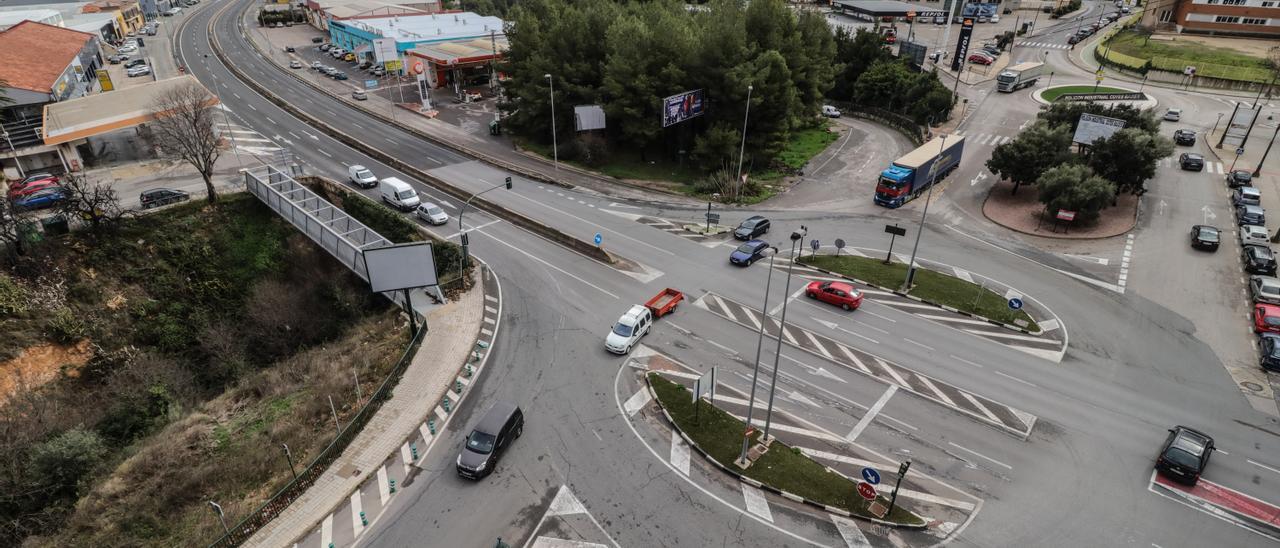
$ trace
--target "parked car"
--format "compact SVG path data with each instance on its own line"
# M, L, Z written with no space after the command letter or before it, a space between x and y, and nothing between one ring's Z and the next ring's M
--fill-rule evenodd
M117 53L129 54L136 53L138 49L136 45L124 45L117 49Z
M354 62L356 59L356 57L354 53L347 52L349 53L345 53L342 57L342 60L350 62Z
M1265 226L1265 211L1261 206L1251 205L1243 205L1236 208L1237 225L1254 225Z
M53 186L41 189L29 194L14 198L10 201L16 209L28 210L41 209L52 207L65 200L66 196L65 192L61 186Z
M1204 159L1202 155L1195 153L1182 153L1179 157L1179 165L1182 170L1202 171L1204 167Z
M1179 129L1174 132L1173 136L1174 144L1186 146L1194 146L1196 142L1196 134L1194 131L1185 129Z
M1262 333L1259 337L1260 355L1260 365L1264 370L1280 371L1280 334L1266 333Z
M617 354L628 354L634 345L649 332L653 321L653 313L649 308L643 305L633 305L627 312L623 314L613 326L605 341L605 347L609 352Z
M1080 34L1073 34L1067 38L1067 43L1073 45L1079 43L1083 38Z
M1241 245L1248 245L1252 244L1265 245L1269 245L1269 235L1266 228L1258 225L1242 225L1239 232Z
M757 215L748 218L741 222L734 232L734 237L739 240L751 240L756 237L767 233L770 227L770 221L762 216Z
M1274 304L1280 304L1280 279L1268 276L1255 275L1250 277L1249 288L1252 299L1255 303L1260 302Z
M367 93L362 90L352 90L352 99L360 101L364 101L368 99Z
M1280 305L1276 305L1265 303L1255 303L1253 315L1253 331L1256 333L1268 332L1275 333L1280 333Z
M315 44L319 44L323 42L325 38L321 37L316 36L318 37L313 37L311 38L311 42Z
M1206 225L1194 225L1191 230L1191 246L1194 248L1215 251L1218 249L1220 242L1220 231L1218 228Z
M847 311L859 308L863 300L863 295L850 284L836 281L812 281L806 288L806 295L810 298L840 307Z
M107 59L110 64L119 64L125 61L129 60L130 56L127 54L117 53L108 57Z
M304 64L300 61L295 59L290 61L288 66L292 69L298 69L303 68Z
M1177 426L1168 430L1169 434L1161 448L1155 464L1156 471L1176 481L1194 486L1207 466L1211 454L1214 450L1214 440L1202 432L1183 426Z
M977 23L989 23L991 19L987 16L979 16L977 19Z
M415 209L415 215L433 225L443 225L449 222L449 216L444 210L434 203L428 202L423 202Z
M332 67L327 66L323 66L318 70L322 73L327 76L331 76L338 71L337 69Z
M1163 120L1170 121L1180 121L1182 109L1178 108L1169 108L1163 116Z
M163 188L144 190L140 195L140 201L142 209L147 209L189 200L190 194L182 190Z
M1226 181L1228 186L1232 188L1251 185L1252 179L1252 173L1246 170L1233 170L1226 174Z
M310 66L310 68L317 71L321 71L324 67L324 66L321 62L317 61L314 61Z
M331 76L336 80L343 81L349 79L348 75L344 72L340 71L335 71Z
M459 475L468 479L479 480L491 474L502 456L513 441L522 435L524 420L522 412L518 406L505 402L499 402L492 406L467 437L464 446L456 460L456 470Z
M975 64L982 65L990 65L994 63L994 59L987 55L980 53L975 53L968 56L968 62Z
M130 69L126 73L128 77L137 77L149 75L151 74L151 68L145 65L141 65Z
M761 240L751 240L742 244L730 253L729 260L731 264L743 266L749 266L765 256L765 250L769 248L769 244Z
M295 53L296 51L294 47L292 46L285 46L283 50L287 53Z
M1250 186L1244 186L1234 189L1231 197L1233 206L1248 205L1260 205L1261 196L1260 192L1257 188Z
M995 23L999 23L1001 17L997 14L992 14L989 18L989 22L994 24Z
M8 198L12 200L22 197L27 196L46 189L59 187L58 181L55 177L54 179L43 179L24 184L18 184L11 186L8 192Z
M318 46L318 50L322 52L327 52L334 47L333 44L329 43L324 43Z
M123 66L127 69L131 69L140 66L146 65L146 60L139 58L140 59L135 59L125 62Z
M1275 275L1277 270L1277 263L1274 253L1269 247L1262 245L1251 244L1243 246L1242 253L1242 259L1244 263L1244 270L1252 274L1266 274Z

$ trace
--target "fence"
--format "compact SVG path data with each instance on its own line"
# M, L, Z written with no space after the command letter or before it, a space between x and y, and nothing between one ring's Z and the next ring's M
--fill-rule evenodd
M869 107L847 103L833 103L841 109L843 113L858 118L865 119L880 123L897 130L918 146L923 144L925 139L925 133L922 127L913 120L907 116L876 107Z
M208 546L211 548L226 548L238 546L282 512L306 491L342 453L388 398L419 347L427 330L420 328L391 371L365 405L328 446L318 454L312 463L256 510L231 528L230 532Z

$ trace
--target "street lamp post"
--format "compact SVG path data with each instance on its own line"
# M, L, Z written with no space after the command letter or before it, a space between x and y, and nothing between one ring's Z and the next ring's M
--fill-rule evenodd
M552 75L548 73L543 75L548 82L550 93L551 125L553 140L553 164L556 170L558 170L558 143L556 135L556 128L554 106L554 87Z
M230 531L227 525L223 511L220 505L212 501L208 501L212 508L218 516L223 527L226 535L230 535Z
M754 407L754 402L759 372L759 367L763 341L765 321L761 321L758 333L757 350L754 362L748 413L744 430L742 447L737 464L744 469L747 465L747 453L749 442L749 435ZM776 247L769 245L769 265L765 291L762 306L762 313L767 315L769 294L771 283L772 272L774 271L773 264L774 257L778 251Z
M936 183L937 177L937 170L933 169L931 175L931 183L928 189L920 223L908 266L908 270L902 289L903 293L909 291L916 271L915 265L915 261L921 236L924 230L929 206L931 199L932 191ZM947 136L944 134L941 138L941 143L939 151L940 156L945 150L945 144Z
M793 232L790 237L792 242L791 259L788 268L783 298L784 298L780 320L777 350L776 350L765 421L765 426L763 438L767 443L770 439L771 417L778 373L780 354L783 343L783 337L782 333L785 328L787 305L789 301L789 289L796 258L797 245L802 245L803 238L807 235L807 227L802 225L800 229Z
M748 93L747 97L742 136L738 166L737 177L734 183L736 185L741 184L743 162L745 151L745 144L749 115L750 103L753 87L752 85L748 85Z
M512 177L507 176L504 182L479 192L472 194L459 210L458 221L460 240L463 257L462 265L465 270L469 263L469 237L464 228L463 219L466 210L472 200L476 197L496 189L504 187L509 190L513 187Z
M1277 129L1273 132L1273 136L1269 142L1269 143L1257 165L1253 173L1254 177L1261 177L1261 168L1277 138L1277 135L1280 135L1280 124L1277 124Z
M283 449L295 481L297 481L298 478L294 464L293 464L291 452L289 448L286 443L280 443Z

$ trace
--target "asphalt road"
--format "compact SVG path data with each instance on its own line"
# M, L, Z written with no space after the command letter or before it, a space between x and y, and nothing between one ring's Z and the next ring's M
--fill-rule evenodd
M983 500L974 519L955 531L954 543L983 546L1155 544L1163 547L1259 544L1261 536L1148 491L1151 461L1167 427L1185 423L1213 433L1221 450L1204 477L1265 500L1280 500L1280 476L1253 463L1279 468L1275 421L1249 407L1193 325L1195 307L1171 308L1151 287L1193 286L1192 279L1135 272L1134 291L1120 294L1065 274L1094 275L1065 258L989 232L968 209L982 186L967 183L981 171L982 147L972 147L941 197L922 244L922 256L995 278L1041 301L1070 334L1070 348L1059 364L875 299L853 314L820 307L802 298L789 302L788 325L835 339L855 350L1037 417L1026 440L914 393L893 394L855 443L882 455L911 456L932 479ZM600 232L607 248L642 266L628 273L593 262L484 214L467 213L473 251L503 277L506 314L493 362L446 442L425 458L424 488L408 489L361 541L373 546L430 545L487 545L493 538L526 539L560 485L567 485L620 546L736 544L776 545L841 543L839 532L807 515L777 512L772 523L748 517L740 491L734 501L731 485L706 492L662 463L664 451L649 452L618 408L618 372L625 359L604 353L601 342L611 323L629 306L670 285L703 303L709 293L756 307L769 272L763 263L743 270L727 264L728 247L716 241L699 242L638 222L640 216L695 221L700 212L607 201L598 195L519 181L515 189L486 196L586 240ZM244 44L225 1L197 10L181 31L180 53L190 71L219 95L235 120L291 150L310 172L340 178L351 162L411 181L296 120L237 81L209 52L207 24L217 14L213 32L238 65L289 101L455 184L479 191L505 174L369 119L283 74ZM802 397L779 399L778 405L843 436L886 392L886 384L812 351L790 343L783 348L781 387ZM690 305L657 324L645 343L694 367L720 366L731 380L748 373L756 332L709 309ZM461 481L452 471L453 452L476 411L499 399L515 401L527 411L527 433L507 455L495 475L477 484ZM768 237L782 245L790 228L806 223L813 238L843 238L853 247L884 249L884 222L916 223L920 203L858 215L814 210L768 212L778 228ZM1035 110L1023 93L975 102L969 136L985 128L1008 137ZM1162 251L1167 227L1143 224L1138 245ZM419 189L456 216L456 204L420 183ZM782 278L773 281L770 309L784 298ZM724 221L736 221L751 212L730 209ZM812 372L819 368L842 378L840 382ZM1177 254L1178 265L1201 258Z

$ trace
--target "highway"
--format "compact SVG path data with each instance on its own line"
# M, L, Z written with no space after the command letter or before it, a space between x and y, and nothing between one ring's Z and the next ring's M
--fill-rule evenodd
M1203 293L1199 302L1184 296L1219 282L1236 264L1228 247L1208 259L1185 248L1186 217L1223 193L1208 176L1162 168L1152 192L1175 206L1140 223L1128 289L1122 293L1078 278L1116 285L1115 269L1087 265L983 225L979 202L991 180L973 185L993 142L967 148L964 163L937 197L921 247L921 258L983 276L1035 299L1038 320L1057 319L1068 348L1059 360L1026 351L1033 343L984 333L958 317L870 292L864 309L848 313L801 298L789 300L777 405L806 437L827 431L845 438L858 431L847 452L884 465L911 456L917 489L948 504L924 504L952 525L923 534L859 525L871 545L951 543L976 546L1156 546L1259 545L1266 537L1149 490L1152 461L1168 427L1182 423L1212 433L1220 449L1204 478L1268 501L1280 501L1280 460L1275 417L1257 411L1240 394L1215 350L1224 345L1246 345L1238 286ZM695 457L692 470L672 466L670 433L621 405L636 392L628 360L603 351L604 334L625 309L666 287L680 288L693 302L656 324L644 347L698 372L715 365L728 388L746 391L756 344L752 310L758 308L769 271L765 262L743 269L728 264L731 241L701 241L664 230L650 221L696 222L701 211L616 201L596 193L541 184L516 177L515 189L490 192L485 197L584 240L601 233L607 249L637 266L623 270L590 260L485 213L467 211L472 251L503 278L504 318L490 367L444 441L424 459L425 476L393 501L359 541L368 546L478 546L530 537L560 486L567 484L608 538L619 546L784 545L844 545L850 537L827 517L770 497L767 520L736 482L712 473ZM235 23L249 2L210 2L186 16L179 33L178 55L187 69L220 97L236 124L249 127L292 152L308 172L343 180L347 164L364 164L381 177L400 176L456 217L460 203L358 152L279 109L236 78L211 51L210 30L230 60L269 90L338 129L459 187L479 192L509 174L380 123L286 74L251 48ZM915 231L922 199L892 212L869 205L832 211L793 207L725 210L726 225L756 212L770 216L776 228L767 237L786 252L788 233L802 224L825 245L836 237L870 255L887 247L883 224L896 222ZM453 462L467 426L494 400L516 401L526 412L526 431L492 477L475 484L454 475ZM961 131L970 136L1010 136L1039 109L1025 92L970 100L975 111ZM1002 417L1006 408L1034 418L1023 435L967 409L971 396ZM786 261L779 260L772 282L771 309L819 274L798 268L788 292L783 290ZM1189 124L1205 126L1212 98L1152 89L1162 104L1205 107ZM828 339L907 378L901 384L857 369ZM1226 324L1240 336L1200 335ZM1221 312L1204 312L1220 300L1235 300ZM456 223L436 230L455 241ZM1056 70L1073 71L1064 60L1054 59ZM1114 242L1098 253L1119 255ZM857 429L873 406L878 414Z

